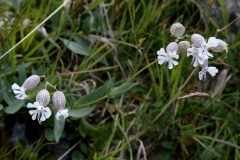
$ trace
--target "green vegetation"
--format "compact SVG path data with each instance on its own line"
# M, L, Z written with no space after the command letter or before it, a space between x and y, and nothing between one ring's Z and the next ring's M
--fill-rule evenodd
M1 29L0 71L0 122L6 126L0 131L0 159L8 160L15 159L28 159L32 160L47 159L56 159L56 155L73 159L105 160L122 159L134 160L147 159L151 160L166 159L199 159L203 160L214 159L240 159L240 148L238 139L240 127L239 114L239 69L240 30L236 34L236 38L231 38L229 27L218 33L217 37L226 41L229 45L227 58L222 61L226 53L216 54L211 62L220 70L215 78L208 77L206 82L199 81L198 76L199 66L195 70L190 63L191 59L184 54L180 55L179 64L170 71L166 65L158 65L156 51L165 46L176 39L170 36L170 28L173 23L178 22L182 23L186 29L185 34L198 33L208 38L215 35L216 29L220 29L229 24L227 15L223 0L219 0L223 13L217 24L209 15L212 8L205 10L194 0L168 0L164 2L156 0L123 0L107 1L102 0L90 1L74 0L69 10L62 6L62 0L17 0L12 2L6 1L0 7L0 14L3 18L5 11L11 11L16 20L12 23L4 19L4 24ZM53 115L40 125L37 120L32 121L27 104L29 102L34 103L37 92L44 86L40 85L35 91L27 92L29 99L22 101L16 99L11 89L13 83L22 84L26 78L34 74L47 76L47 81L54 85L65 94L67 101L66 107L69 111L69 117L65 120L65 124L58 124ZM26 139L20 138L16 146L12 146L10 142L14 134L12 130L15 122L26 124ZM44 33L43 29L36 28L43 20L47 21L42 25L48 34ZM24 27L23 21L28 18L32 22ZM3 57L3 55L23 39L23 41ZM60 144L68 147L63 151L58 148ZM194 96L188 94L197 92L205 92ZM38 30L26 37L34 28ZM51 97L55 90L49 88ZM53 15L50 15L57 9L61 9ZM53 105L47 106L55 111Z

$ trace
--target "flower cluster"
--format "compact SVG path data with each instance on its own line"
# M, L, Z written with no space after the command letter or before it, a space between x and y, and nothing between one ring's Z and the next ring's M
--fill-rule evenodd
M189 36L185 35L187 36L182 36L185 30L185 27L181 24L177 22L171 26L170 31L172 35L172 36L177 37L176 42L171 42L167 47L165 52L164 48L162 48L158 51L157 52L158 57L158 62L161 66L164 62L168 64L168 68L171 69L179 63L175 60L179 58L179 54L183 53L187 53L187 57L192 56L192 59L191 64L195 67L199 66L203 69L199 72L199 79L201 80L205 80L207 79L206 75L207 71L211 76L215 76L218 71L219 70L215 67L211 66L209 68L208 63L208 59L213 58L213 54L208 51L219 52L221 52L225 50L228 51L228 44L221 40L214 37L210 37L206 42L205 38L199 34L193 34L191 37L191 43L188 41L181 41L177 44L178 40L182 39Z
M27 104L27 108L31 108L35 110L29 110L30 115L32 115L32 119L35 121L36 117L39 122L40 123L50 117L52 113L49 107L47 107L50 101L50 95L48 91L49 90L46 90L47 85L49 85L55 89L57 89L48 83L47 81L45 89L40 90L37 95L36 98L36 102ZM35 89L39 84L40 82L40 76L36 75L32 75L26 79L21 87L14 83L12 86L13 91L16 96L14 96L18 99L23 100L27 98L26 91ZM56 90L56 91L53 95L53 96L52 100L53 104L58 111L56 115L55 116L57 120L60 120L61 115L64 119L68 117L68 109L65 109L66 101L65 95L60 91Z

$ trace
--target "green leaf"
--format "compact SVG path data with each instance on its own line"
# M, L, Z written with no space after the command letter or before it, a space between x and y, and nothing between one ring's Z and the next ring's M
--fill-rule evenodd
M26 72L25 71L24 64L23 62L20 66L19 73L20 82L22 85L27 78Z
M4 112L9 114L13 114L17 112L24 104L24 101L20 100L15 100L12 104L7 107L4 108Z
M60 120L57 120L54 116L54 133L55 141L58 142L61 137L61 136L63 132L65 123L65 120L61 115Z
M88 115L89 114L94 110L95 106L93 107L86 108L75 110L69 110L68 112L69 116L76 118L81 118Z
M115 87L110 90L109 97L111 98L115 98L122 95L124 93L139 83L126 83L128 84L124 84L118 87Z
M49 128L48 127L45 131L45 138L49 141L54 141L55 139L53 129Z
M67 46L67 48L74 52L78 54L85 55L89 55L89 53L87 49L88 48L86 48L82 45L76 42L72 41L71 41L67 39L60 38L60 40L65 44L63 45Z
M84 158L82 154L81 153L81 152L75 150L75 151L72 152L71 157L72 160L80 160Z
M109 82L108 84L108 82L106 83L102 86L97 89L89 94L84 96L77 101L75 102L75 106L81 106L81 105L89 103L95 101L100 98L104 96L107 90Z

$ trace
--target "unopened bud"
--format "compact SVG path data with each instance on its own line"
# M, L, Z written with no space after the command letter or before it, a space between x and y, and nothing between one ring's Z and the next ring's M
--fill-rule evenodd
M209 49L215 52L221 52L225 50L226 50L227 53L228 51L228 44L225 42L219 39L216 39L216 40L218 43L219 44L215 47L210 47Z
M60 91L56 91L53 95L53 96L52 100L55 107L59 110L63 110L65 108L66 100L65 95Z
M202 46L203 43L204 45L205 41L204 37L198 34L194 34L191 36L191 40L194 45L194 47L199 48L203 47Z
M27 90L31 90L35 89L40 82L40 77L37 75L33 75L31 76L25 80L25 81L22 86L27 92Z
M177 22L178 23L173 24L170 29L171 34L175 37L181 37L183 34L185 30L185 28L181 23Z
M178 53L186 53L188 48L190 47L190 42L186 41L180 41L178 44Z
M44 107L48 105L50 101L50 96L49 92L45 89L41 90L38 94L37 93L36 100L40 105L44 106Z
M172 42L167 46L166 50L167 52L171 51L172 52L176 51L177 54L178 50L178 44L176 42Z

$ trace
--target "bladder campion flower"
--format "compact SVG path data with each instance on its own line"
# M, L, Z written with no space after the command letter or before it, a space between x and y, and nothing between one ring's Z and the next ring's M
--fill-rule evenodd
M208 67L208 60L206 60L202 66L201 64L202 69L199 73L199 79L204 81L207 80L206 74L207 72L212 76L214 77L216 74L217 72L218 74L218 69L215 67L210 66L212 67Z
M49 104L50 100L50 96L49 92L45 89L41 90L37 95L36 98L36 102L32 103L34 104L28 103L27 107L30 108L36 108L36 110L30 110L29 112L32 116L32 120L35 120L37 118L39 122L40 123L50 117L52 113L51 114L51 110L47 107L45 107Z
M26 92L24 91L31 90L35 89L40 82L40 77L37 75L33 75L31 76L25 80L25 81L21 87L19 86L15 83L12 85L12 89L14 93L15 94L17 95L15 97L18 99L22 100L26 98L28 96L24 93Z
M63 116L64 118L64 119L68 117L68 109L65 109L66 99L64 94L60 91L56 91L53 95L53 99L52 100L54 105L57 109L58 111L56 115L55 116L57 120L60 120L60 116Z
M192 47L187 49L187 57L192 56L193 56L191 63L195 68L198 64L203 64L204 62L204 60L199 55L198 49L193 46Z
M219 39L216 39L216 40L218 43L219 44L215 47L210 47L209 49L213 51L214 52L221 52L225 50L226 50L227 53L228 51L228 44L225 42Z
M158 51L157 52L159 62L158 60L158 62L160 65L164 63L165 62L169 63L168 64L168 68L170 69L174 68L173 67L174 64L175 66L179 63L176 61L172 59L174 58L178 59L179 57L178 53L177 55L178 48L178 44L175 42L173 42L169 44L166 49L167 53L165 52L164 48L162 48Z
M191 40L194 45L198 50L199 52L199 56L205 58L203 59L208 59L210 56L212 59L213 55L212 54L208 52L208 49L212 47L216 47L218 44L217 39L214 37L210 37L206 43L205 39L200 35L198 34L194 34L191 36Z

